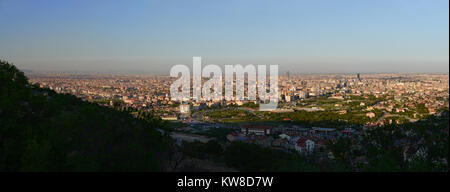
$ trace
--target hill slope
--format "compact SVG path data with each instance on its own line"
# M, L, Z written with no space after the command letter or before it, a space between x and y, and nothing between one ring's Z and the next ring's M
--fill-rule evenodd
M47 89L42 89L28 84L27 78L15 66L0 60L0 171L160 171L165 169L163 164L166 160L166 149L170 141L155 129L156 123L149 123L143 120L134 119L130 114L100 106L96 104L85 102L71 95L62 95Z

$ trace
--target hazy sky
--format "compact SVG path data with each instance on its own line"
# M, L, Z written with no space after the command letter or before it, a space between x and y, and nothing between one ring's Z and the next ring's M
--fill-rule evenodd
M141 72L168 73L171 66L177 64L192 65L192 56L202 56L205 64L279 64L280 71L288 71L304 73L361 72L449 72L449 0L295 0L291 1L281 0L266 1L258 0L163 0L159 1L71 0L0 0L0 58L13 62L21 69L64 71Z

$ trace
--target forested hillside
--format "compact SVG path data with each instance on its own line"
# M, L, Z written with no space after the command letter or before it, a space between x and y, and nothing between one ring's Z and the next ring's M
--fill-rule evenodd
M0 171L164 171L167 158L166 150L170 143L169 139L156 130L159 125L159 121L147 121L143 119L135 119L127 111L119 111L80 100L74 96L58 94L51 90L39 88L29 84L24 74L13 65L0 60Z

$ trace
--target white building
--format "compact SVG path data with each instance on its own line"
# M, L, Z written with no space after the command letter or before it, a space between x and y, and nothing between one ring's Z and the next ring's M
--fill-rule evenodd
M190 105L188 104L181 104L180 107L180 113L185 114L189 114L190 112Z
M295 150L299 152L300 153L309 153L314 151L315 144L313 140L306 138L300 138L297 142L295 146Z
M271 134L272 127L271 126L259 125L245 125L241 127L241 132L246 135L252 134L262 136Z

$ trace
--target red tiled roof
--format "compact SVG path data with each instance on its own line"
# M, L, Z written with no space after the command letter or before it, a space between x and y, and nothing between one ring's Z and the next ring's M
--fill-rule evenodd
M304 147L306 147L306 141L309 140L310 140L310 138L304 137L297 140L297 146Z

